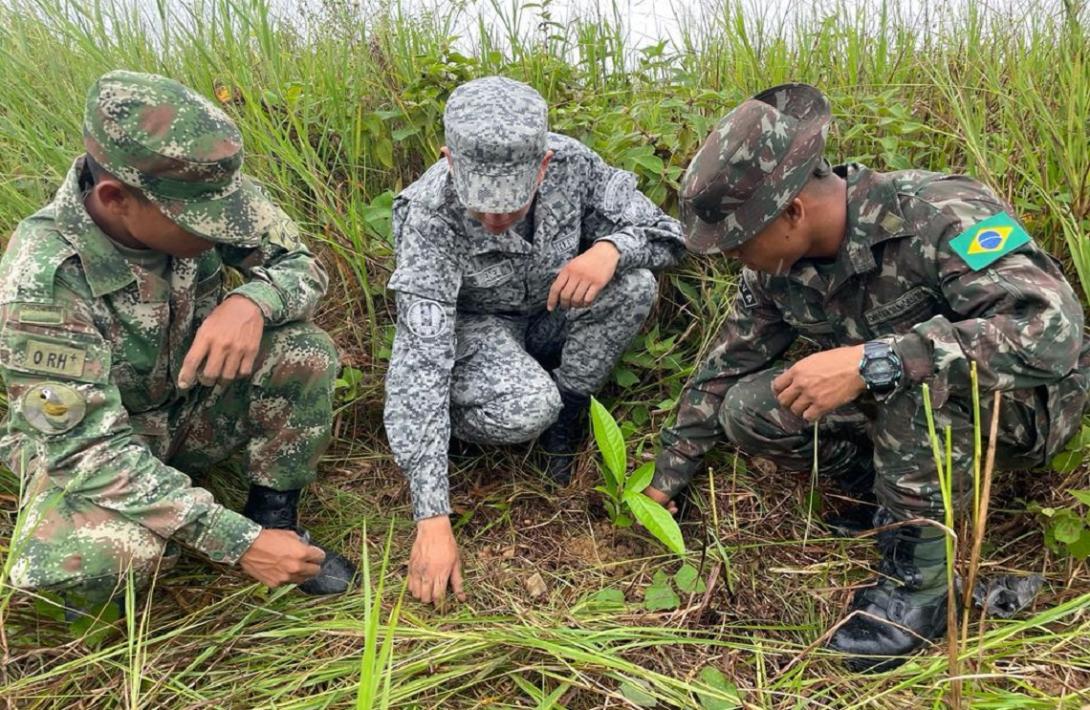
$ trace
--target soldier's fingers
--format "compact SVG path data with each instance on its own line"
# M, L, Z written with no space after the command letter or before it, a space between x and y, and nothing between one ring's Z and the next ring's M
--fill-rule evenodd
M601 292L601 287L596 285L592 285L588 289L584 298L584 305L588 306L593 303L597 296Z
M194 341L186 355L179 373L178 386L182 389L189 389L196 381L196 373L208 353L209 345L209 339L198 330Z
M571 308L573 295L582 282L578 279L574 278L569 278L565 286L560 294L560 306L566 309Z
M422 575L420 581L418 589L419 593L418 599L425 604L431 603L432 599L432 580L427 577Z
M308 545L305 555L305 560L312 563L321 564L325 559L326 555L325 551L318 547L313 545Z
M254 351L255 352L245 355L242 359L239 368L238 377L243 378L248 378L253 374L254 366L258 352Z
M792 369L788 369L775 378L772 382L772 388L774 393L779 394L792 383L794 375Z
M799 396L790 407L790 410L801 418L807 410L814 404L808 397Z
M212 386L219 380L227 354L225 350L221 345L210 347L210 351L206 357L204 366L199 372L198 377L202 384L206 386Z
M588 280L579 283L574 292L572 300L573 305L577 307L585 307L589 302L586 297L588 292L592 285L590 281Z
M320 571L320 566L312 563L304 563L300 569L299 572L293 575L293 583L300 583L308 580L316 576Z
M787 408L791 408L792 405L798 398L802 394L802 390L799 386L792 384L783 389L777 393L777 399L782 407Z
M809 422L814 422L825 414L825 408L813 403L803 412L802 417Z
M569 275L566 271L562 270L554 281L549 292L547 302L547 310L551 311L554 310L558 302L560 292L569 279Z
M441 609L445 605L446 597L446 592L449 576L448 574L442 574L433 581L432 593L432 597L435 605Z
M418 600L421 598L418 590L418 575L410 569L408 583L408 589L412 597Z
M225 381L233 381L238 377L242 358L241 353L234 352L227 355L224 361L223 367L220 374L219 379Z
M461 567L460 562L456 562L451 575L451 586L454 594L458 600L464 602L466 599L463 589L463 584Z

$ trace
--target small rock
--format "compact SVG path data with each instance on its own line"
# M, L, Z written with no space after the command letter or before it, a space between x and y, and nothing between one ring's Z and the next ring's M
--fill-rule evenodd
M543 597L548 591L547 586L540 573L535 573L525 580L524 585L531 597L537 599Z

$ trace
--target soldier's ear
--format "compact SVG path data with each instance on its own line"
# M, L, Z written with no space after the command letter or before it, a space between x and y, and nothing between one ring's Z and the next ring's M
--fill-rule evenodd
M782 216L793 231L799 227L806 216L807 211L805 202L797 196L791 200L783 211Z
M120 182L110 179L105 179L96 183L93 189L100 204L111 214L117 216L124 214L129 211L133 197L129 192Z
M549 164L554 155L554 151L550 149L546 153L541 164L537 177L537 184L540 185L543 179Z

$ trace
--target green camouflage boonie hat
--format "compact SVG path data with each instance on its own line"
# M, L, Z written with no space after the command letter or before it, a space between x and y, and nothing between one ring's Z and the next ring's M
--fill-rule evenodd
M681 184L680 197L681 217L686 229L686 245L689 250L703 254L712 254L733 249L755 236L781 214L790 201L797 196L817 167L824 164L823 153L831 115L828 99L817 89L806 84L792 83L771 88L742 103L724 117L704 142L688 167Z
M461 84L450 96L444 111L445 140L453 161L453 183L459 199L467 209L489 213L509 213L519 210L531 200L536 184L536 177L547 150L547 104L538 92L526 84L499 76L489 76Z
M145 194L166 216L188 232L215 242L247 247L257 246L262 235L275 223L276 210L255 182L242 175L243 150L241 133L230 118L208 100L178 82L162 76L126 71L111 71L97 80L88 92L84 120L84 143L88 154L109 173Z

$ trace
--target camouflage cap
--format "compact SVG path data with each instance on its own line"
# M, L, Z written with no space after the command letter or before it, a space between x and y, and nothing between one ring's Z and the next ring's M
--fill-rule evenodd
M450 96L444 114L446 144L453 158L453 179L456 192L464 206L475 211L493 213L509 213L524 207L533 195L537 173L547 150L547 105L539 93L526 84L502 77L489 76L461 84Z
M704 142L688 167L681 184L680 197L681 217L686 229L686 247L697 253L711 254L733 249L755 236L777 217L808 181L815 168L824 164L823 153L831 115L828 100L819 90L809 85L794 83L771 88L742 103L725 116Z
M243 162L242 137L237 127L225 113L202 96L174 80L162 76L126 71L112 71L97 79L87 95L83 128L85 149L106 171L145 194L166 216L187 231L212 241L241 246L255 246L275 221L276 210L256 184L240 172Z

